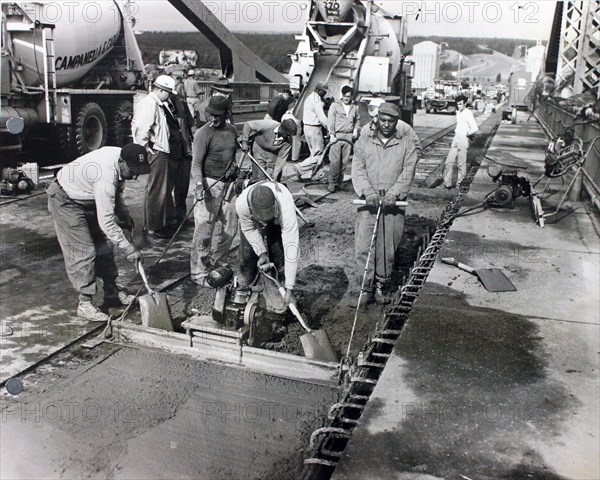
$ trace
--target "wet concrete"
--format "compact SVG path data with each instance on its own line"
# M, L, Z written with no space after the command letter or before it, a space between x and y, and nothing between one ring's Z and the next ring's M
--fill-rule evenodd
M336 392L333 388L293 381L203 362L196 362L161 353L104 345L92 354L78 351L64 355L35 373L24 377L25 392L17 398L4 394L2 400L2 447L1 478L191 478L288 479L299 469L310 433L319 426L327 406L336 400Z
M441 255L453 256L475 268L501 268L517 288L516 292L488 293L476 277L446 264L436 263L358 426L333 477L337 479L440 479L519 479L600 478L599 358L600 242L592 220L581 205L574 204L575 212L542 229L534 222L527 199L520 198L513 209L487 209L455 220ZM542 170L545 142L540 135L528 135L539 128L535 124L509 125L502 125L489 151L500 155L516 151L506 145L528 137L537 147L518 156L531 167L523 174L535 180ZM484 162L465 201L465 206L478 204L494 186L484 170ZM543 198L547 208L558 199L553 195Z

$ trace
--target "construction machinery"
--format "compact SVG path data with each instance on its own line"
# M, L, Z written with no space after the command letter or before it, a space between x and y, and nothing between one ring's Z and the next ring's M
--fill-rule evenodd
M114 1L89 3L57 2L2 2L2 37L0 147L4 161L16 161L17 152L37 147L40 162L52 162L55 158L65 161L110 144L120 146L130 141L131 122L134 90L143 89L145 72L141 54L135 39L132 27L135 21L128 13L128 7Z
M450 113L456 113L456 98L461 92L460 83L456 81L437 79L434 82L434 95L426 97L423 102L426 113L436 113L444 110Z
M325 82L328 86L327 100L332 101L340 98L342 86L349 85L355 89L355 100L359 103L363 119L368 120L367 105L372 98L379 97L398 105L401 110L403 120L412 125L413 109L413 98L411 84L413 64L405 60L401 48L406 44L407 34L405 18L385 11L373 1L349 0L330 1L312 0L309 15L303 34L296 37L299 42L296 52L291 55L292 63L289 74L293 89L299 90L300 94L294 112L297 118L301 119L305 98L312 93L317 82Z

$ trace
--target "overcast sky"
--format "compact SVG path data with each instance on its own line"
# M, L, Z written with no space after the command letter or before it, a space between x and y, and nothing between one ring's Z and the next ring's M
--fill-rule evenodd
M499 37L547 40L549 36L556 2L550 0L517 2L512 0L490 1L418 1L384 0L375 2L392 12L406 15L409 21L408 34L416 36L431 35L483 37ZM306 18L309 2L305 0L248 0L244 1L230 0L208 0L203 1L219 19L232 31L288 32L295 33L301 32ZM135 30L195 31L194 27L166 0L138 0L133 2L134 17L138 20Z

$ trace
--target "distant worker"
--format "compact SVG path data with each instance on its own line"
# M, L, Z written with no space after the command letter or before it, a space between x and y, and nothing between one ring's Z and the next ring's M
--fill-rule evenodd
M64 258L67 273L73 287L79 294L78 316L91 321L108 321L109 317L95 306L92 299L96 293L96 278L103 280L104 305L128 305L135 298L117 287L118 270L114 260L113 245L117 245L134 264L142 260L140 253L124 234L123 229L133 230L134 223L124 202L123 193L125 180L134 180L140 175L151 173L146 148L131 142L122 148L114 147L104 147L80 157L62 168L48 188L48 210L52 216L57 236Z
M292 147L292 137L296 135L297 131L296 123L292 119L287 119L280 123L272 119L263 119L247 121L244 125L242 133L241 146L242 150L246 152L252 149L252 155L274 180L279 181L286 162L290 160ZM253 172L252 176L254 180L263 180L267 178L257 166L253 165Z
M183 73L179 72L173 73L173 77L175 81L175 88L174 88L178 95L185 100L185 90L183 82L183 77L184 77Z
M285 313L288 304L297 302L292 292L295 287L299 256L299 231L293 197L285 186L277 182L264 181L252 185L242 191L236 203L236 208L240 224L241 233L239 254L240 260L240 273L239 280L241 288L252 285L260 269L272 276L274 275L273 266L277 270L278 280L285 288L285 300L276 293L272 295L264 295L267 311L274 313L273 321L282 321L276 316Z
M291 90L286 89L272 99L269 103L267 107L267 116L264 118L270 118L278 122L281 122L283 114L287 111L289 103L294 101Z
M229 81L226 77L221 77L212 84L210 94L198 107L199 122L201 127L210 120L210 114L207 114L206 109L211 97L216 96L220 96L226 98L228 101L228 110L226 116L226 120L233 125L233 119L232 108L233 104L232 99L233 88L231 88Z
M341 188L343 183L344 173L352 152L352 145L355 139L357 139L359 131L359 114L357 105L353 101L354 89L347 85L342 88L341 92L342 96L340 100L332 104L328 113L328 126L330 138L330 142L329 159L330 163L328 191L332 193Z
M190 267L191 279L197 284L204 287L208 286L206 279L210 270L218 265L227 254L238 228L234 205L235 193L232 185L237 173L236 157L237 139L237 129L225 120L230 103L224 96L212 96L205 112L210 116L210 121L196 132L193 145L192 180L196 186L195 191L197 202L194 209L195 228L191 248ZM221 225L215 236L215 227L217 222Z
M185 97L190 113L195 120L197 117L197 107L200 102L200 98L203 94L202 90L199 84L195 78L195 70L192 69L187 72L187 77L183 84L185 93Z
M287 110L282 117L282 121L288 119L293 120L296 125L297 129L297 133L292 138L292 145L291 162L298 162L299 160L301 148L301 142L300 137L302 133L302 123L294 114L294 110L296 105L296 101L292 101L288 106Z
M417 158L415 144L405 136L396 136L399 114L397 106L391 103L383 103L379 109L377 126L375 130L367 129L367 134L361 135L355 146L352 167L352 180L354 189L357 195L366 200L366 206L359 208L355 230L355 272L358 283L361 285L370 246L378 209L381 204L383 209L379 222L375 244L369 263L361 303L365 305L374 301L381 304L389 303L385 292L391 279L395 258L402 236L405 218L405 209L395 206L395 202L405 200L413 183Z
M173 207L172 192L174 179L172 174L174 165L169 156L169 129L165 112L163 108L170 95L176 94L174 79L167 75L161 75L154 81L152 91L139 102L132 121L132 134L134 142L145 147L148 153L148 160L151 166L151 171L146 184L144 208L145 227L148 238L159 239L170 238L173 232L168 229L167 222L168 212L172 211Z
M466 106L467 98L463 95L456 96L456 105L457 109L455 134L445 162L445 167L443 176L444 180L444 186L447 190L453 188L453 176L454 166L458 164L458 176L456 185L460 186L467 173L467 155L469 143L469 139L479 130L471 111Z
M303 117L305 139L306 139L310 152L310 157L305 160L296 166L297 177L300 179L311 171L319 160L319 158L324 152L324 140L322 128L328 129L328 119L324 112L324 98L328 90L328 86L321 82L317 82L314 88L314 92L307 97L304 104Z

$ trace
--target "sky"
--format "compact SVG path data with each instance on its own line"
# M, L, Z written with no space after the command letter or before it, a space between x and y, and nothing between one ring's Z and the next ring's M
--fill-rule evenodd
M384 0L375 2L390 12L406 15L408 22L408 35L419 36L437 35L442 36L518 38L536 40L548 40L554 14L555 2L551 0L532 1L501 0L497 1L424 1ZM300 33L303 28L310 2L306 0L204 0L205 5L232 31L281 32ZM138 22L135 28L139 31L157 30L168 31L195 31L194 27L166 0L133 0L130 9Z

